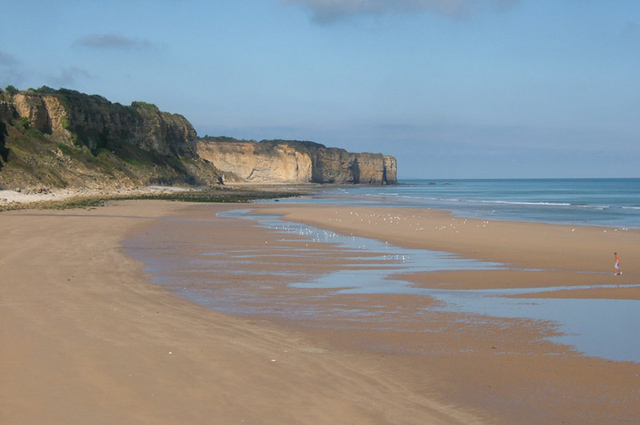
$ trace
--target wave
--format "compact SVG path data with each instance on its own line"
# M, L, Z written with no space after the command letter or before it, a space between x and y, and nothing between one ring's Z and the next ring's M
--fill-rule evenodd
M439 197L431 197L407 195L390 194L386 194L387 196L391 195L396 197L399 201L405 202L409 201L425 203L429 202L447 204L445 203L476 205L493 205L512 206L535 207L556 207L567 208L571 207L576 208L597 210L618 209L640 210L640 206L620 206L614 205L592 204L580 202L565 202L543 201L508 200L486 199L451 198Z
M398 198L423 201L438 202L444 202L474 204L499 205L510 205L533 206L559 206L564 207L573 206L577 206L580 204L576 204L561 202L529 201L518 201L496 200L463 199L457 198L443 198L431 197L411 196L403 195Z
M589 180L581 179L559 180L459 180L451 182L439 181L432 185L426 180L413 181L407 184L390 187L367 187L361 186L339 191L339 196L350 195L344 202L357 202L362 201L406 207L433 208L451 211L460 216L481 217L488 217L511 220L525 220L582 225L594 224L613 227L640 228L640 179L601 179Z

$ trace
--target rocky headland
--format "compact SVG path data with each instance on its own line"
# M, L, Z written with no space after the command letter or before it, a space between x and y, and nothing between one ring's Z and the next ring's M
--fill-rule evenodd
M396 160L392 156L368 153L352 153L340 148L328 148L320 143L284 140L264 140L260 142L237 140L224 137L206 137L198 140L197 151L199 156L215 164L225 181L235 182L299 184L304 183L335 184L360 184L377 185L397 183L396 176Z
M134 102L129 106L113 103L101 96L84 94L73 90L47 88L20 90L8 85L5 91L0 89L0 190L16 190L39 193L67 189L102 191L130 190L146 186L213 187L231 183L274 184L396 184L396 158L380 154L353 153L312 142L272 140L258 142L222 137L199 138L193 126L184 116L161 111L155 105L143 102Z

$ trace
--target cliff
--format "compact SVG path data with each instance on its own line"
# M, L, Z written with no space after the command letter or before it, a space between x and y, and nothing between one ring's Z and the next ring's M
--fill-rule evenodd
M29 127L46 134L51 134L55 140L68 144L85 145L92 151L113 148L124 142L129 143L147 151L167 155L196 157L195 143L197 135L195 130L189 121L181 115L162 112L154 105L141 102L133 102L131 106L124 106L117 103L112 103L98 95L88 95L67 89L53 90L45 87L35 92L21 92L13 95L10 102L20 118L28 119Z
M197 134L190 122L183 116L160 111L156 106L142 102L134 102L129 106L113 103L98 95L88 95L67 89L54 90L44 87L37 90L20 91L14 90L0 91L0 188L49 187L133 187L152 184L214 185L221 181L214 166L198 157L196 149Z
M244 141L223 137L199 138L190 122L184 116L160 111L155 105L135 101L129 106L113 103L98 95L89 95L66 89L54 90L46 87L36 90L20 91L10 86L0 92L0 189L44 187L128 188L149 185L190 185L213 186L224 182L277 183L293 184L312 183L357 184L396 184L396 163L394 157L368 153L353 153L311 142L276 140L258 142Z
M311 182L312 164L309 156L288 145L273 145L244 141L216 141L211 138L198 140L197 150L200 157L213 163L222 174L224 181L233 182L276 183L287 183L298 184Z
M397 169L395 157L369 153L351 153L339 148L329 148L318 143L297 141L275 140L257 142L236 140L227 138L204 138L198 140L197 151L201 157L213 163L222 174L224 180L257 183L295 183L367 184L376 185L397 183Z

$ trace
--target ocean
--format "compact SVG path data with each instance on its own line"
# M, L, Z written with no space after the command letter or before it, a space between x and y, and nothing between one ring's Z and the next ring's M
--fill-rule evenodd
M363 204L441 209L450 211L456 215L473 218L541 222L559 224L584 225L640 229L640 178L613 178L609 179L525 179L403 180L396 186L347 186L322 189L310 198L293 200L287 202L320 203Z

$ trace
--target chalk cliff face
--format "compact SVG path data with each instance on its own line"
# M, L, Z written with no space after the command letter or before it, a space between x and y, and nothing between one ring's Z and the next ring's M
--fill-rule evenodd
M225 181L239 181L257 183L321 183L344 184L397 184L395 158L381 154L361 153L351 153L339 148L328 148L318 143L280 140L255 142L232 140L216 140L216 138L198 140L198 152L199 156L213 163L223 174Z
M199 140L197 146L198 156L211 162L222 172L224 180L230 182L277 183L307 183L312 181L312 164L309 155L285 144L270 146L258 143L237 141L233 142L215 142Z

